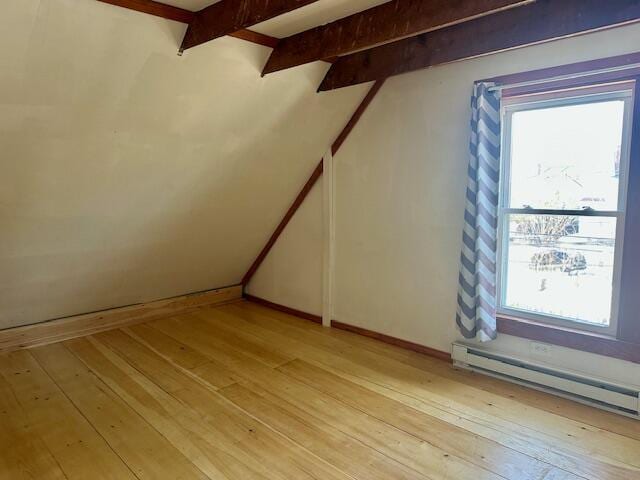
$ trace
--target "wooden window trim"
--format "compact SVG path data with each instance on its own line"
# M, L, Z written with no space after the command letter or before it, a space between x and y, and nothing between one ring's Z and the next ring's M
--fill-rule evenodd
M554 89L573 88L596 83L602 83L633 79L640 75L640 66L612 72L601 73L584 77L578 77L571 79L557 80L557 78L569 75L577 75L606 69L630 66L640 63L640 52L588 61L523 72L484 79L482 82L489 82L501 85L513 85L526 82L543 82L532 85L506 88L502 91L503 97L525 95ZM549 79L548 83L543 81Z
M564 327L536 322L519 318L500 315L497 319L497 325L499 333L542 342L573 349L628 361L640 364L640 345L612 337L581 330L577 330Z
M625 223L624 242L619 312L618 338L636 345L636 349L640 351L640 76L637 76L635 86L631 146L628 177L627 207Z
M626 220L624 238L624 246L617 333L615 337L498 314L497 325L499 333L510 335L619 359L640 364L640 288L640 71L635 67L629 69L590 76L564 80L552 80L534 85L503 89L504 97L527 95L555 89L582 87L589 84L635 80L631 148L629 164ZM640 52L620 56L492 78L485 80L504 85L555 78L559 76L576 74L608 68L640 63Z

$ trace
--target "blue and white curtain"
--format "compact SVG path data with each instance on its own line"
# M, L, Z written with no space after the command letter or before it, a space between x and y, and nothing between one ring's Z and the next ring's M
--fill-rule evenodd
M493 84L483 83L475 83L472 99L471 139L463 234L463 243L461 255L456 322L463 336L483 341L495 339L497 335L496 320L496 270L500 155L500 94L498 90L491 90Z

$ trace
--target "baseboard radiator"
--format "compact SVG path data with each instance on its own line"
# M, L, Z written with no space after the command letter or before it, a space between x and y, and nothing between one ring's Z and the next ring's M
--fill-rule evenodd
M640 390L610 383L597 379L532 363L512 357L495 354L454 342L452 353L453 363L457 366L540 390L617 413L640 419Z

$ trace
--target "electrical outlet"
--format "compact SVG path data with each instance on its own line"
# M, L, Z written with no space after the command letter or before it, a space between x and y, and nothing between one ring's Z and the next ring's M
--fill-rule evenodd
M542 356L549 356L552 352L552 345L538 342L530 342L530 350L532 354Z

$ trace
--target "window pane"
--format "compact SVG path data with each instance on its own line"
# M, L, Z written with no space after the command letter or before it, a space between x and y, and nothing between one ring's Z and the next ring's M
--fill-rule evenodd
M554 215L514 215L508 215L508 233L506 259L505 299L504 305L509 308L605 326L610 325L610 320L613 285L613 270L616 226L616 219L607 217L578 217Z
M510 206L517 209L526 206L542 209L578 209L589 207L599 210L617 210L621 150L625 104L622 100L565 106L515 112L512 116L511 139L511 171Z

